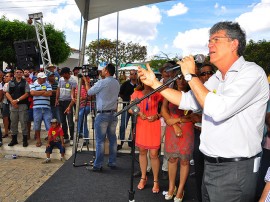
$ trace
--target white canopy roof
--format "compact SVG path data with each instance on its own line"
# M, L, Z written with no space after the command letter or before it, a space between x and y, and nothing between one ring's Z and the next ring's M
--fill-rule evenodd
M110 14L116 12L123 10L132 8L145 5L152 4L160 2L169 1L167 0L75 0L76 3L81 13L85 20L89 21L90 20Z

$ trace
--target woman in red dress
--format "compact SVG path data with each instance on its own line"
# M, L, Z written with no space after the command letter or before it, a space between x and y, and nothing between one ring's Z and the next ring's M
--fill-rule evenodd
M161 126L159 118L160 116L158 113L158 103L162 101L163 97L162 97L159 92L155 93L138 104L140 111L138 115L136 127L136 136L135 143L139 150L139 160L141 171L141 178L137 188L141 190L145 187L147 180L146 172L147 170L147 153L149 149L154 181L152 192L157 194L159 191L158 175L160 163L159 160L158 153L160 146L160 140ZM140 98L149 93L153 91L153 89L145 85L139 80L138 86L134 92L131 96L131 101L135 100L136 98Z
M189 172L189 162L192 156L193 151L194 133L193 124L189 115L191 112L178 109L178 106L169 103L165 98L162 105L161 113L167 125L166 129L165 138L165 155L168 159L169 187L168 193L164 196L166 200L171 200L175 194L174 202L182 202L184 195L184 186L186 182ZM188 91L189 86L182 76L181 78L175 81L173 88L182 91ZM175 182L176 175L177 171L178 159L180 159L180 178L178 190L176 189Z

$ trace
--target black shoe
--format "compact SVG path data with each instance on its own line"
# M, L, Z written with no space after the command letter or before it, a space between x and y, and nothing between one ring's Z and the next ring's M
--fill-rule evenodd
M19 143L17 141L13 141L13 140L7 145L9 146L13 146Z
M108 162L107 166L114 170L115 168L116 170L116 165L110 165Z
M101 166L100 168L93 166L92 169L93 172L102 172L103 168Z
M162 171L161 176L162 174L161 179L164 180L168 180L168 172L166 171Z
M121 150L122 149L122 145L117 145L117 151Z
M85 168L87 169L87 170L95 172L102 172L103 168L101 167L99 168L94 166L92 167L89 166Z
M27 147L28 146L28 142L27 141L25 142L24 140L23 145L23 147Z
M0 142L0 147L3 145L1 141Z
M141 175L141 171L139 171L141 170L137 171L133 173L133 177L140 177Z

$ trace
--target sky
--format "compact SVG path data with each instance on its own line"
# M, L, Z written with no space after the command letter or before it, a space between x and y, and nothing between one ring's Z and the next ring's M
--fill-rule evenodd
M245 31L247 36L247 41L252 40L256 42L259 40L270 40L270 0L183 0L185 1L174 0L135 8L119 12L119 22L118 37L120 41L137 43L147 46L148 60L154 56L174 58L176 56L180 58L187 55L194 54L207 54L208 50L207 46L209 35L209 29L216 23L220 21L237 21ZM64 31L67 41L72 48L79 49L80 41L81 18L81 14L74 0L0 0L0 16L6 16L10 21L15 19L26 22L28 18L28 14L42 12L43 14L43 22L52 24L59 30ZM117 38L117 12L109 15L101 17L100 22L99 37L114 40ZM88 24L87 44L98 38L98 19L90 20Z

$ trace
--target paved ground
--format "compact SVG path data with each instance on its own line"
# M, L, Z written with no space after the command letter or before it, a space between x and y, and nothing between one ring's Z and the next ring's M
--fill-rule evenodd
M50 164L42 164L43 159L23 157L19 157L16 159L6 159L4 154L0 154L0 177L1 181L0 186L0 202L20 202L24 201L37 189L64 163L59 160L54 159Z

